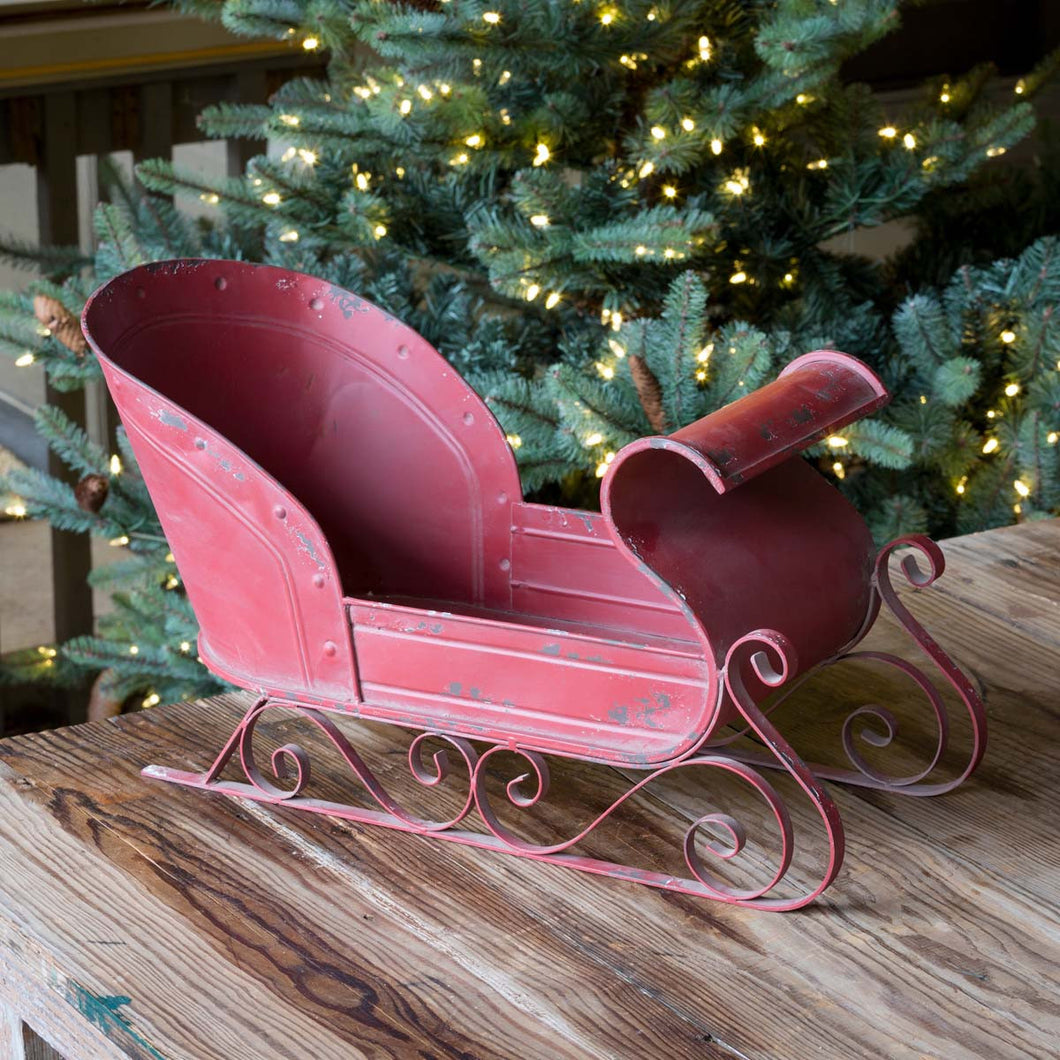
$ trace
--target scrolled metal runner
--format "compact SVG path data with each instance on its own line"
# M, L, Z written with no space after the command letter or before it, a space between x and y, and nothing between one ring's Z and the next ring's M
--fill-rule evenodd
M418 784L432 788L464 776L467 790L456 813L435 820L412 813L387 792L369 766L327 715L311 707L259 699L249 709L218 759L203 774L178 774L167 770L167 779L197 787L420 834L433 834L450 841L507 852L584 871L742 905L759 905L773 909L793 909L812 901L832 880L841 860L842 836L837 820L822 812L829 838L829 861L820 883L807 892L783 898L769 896L789 870L796 841L787 805L770 782L750 765L722 755L693 755L668 764L643 776L578 832L555 843L536 843L522 838L502 822L487 789L487 778L496 774L497 755L514 754L525 768L503 783L505 803L522 812L540 804L549 795L550 771L544 754L497 743L479 754L467 739L442 733L421 732L412 739L407 757L410 774ZM660 778L680 770L719 770L747 784L763 801L779 833L780 854L765 884L739 889L715 877L704 860L704 851L724 862L732 861L746 848L747 827L734 815L716 810L697 817L686 827L678 845L691 876L687 877L574 853L571 849L591 835L627 801ZM270 762L276 781L294 781L287 787L266 778L258 766L253 742L266 711L282 712L308 722L324 736L379 809L323 801L304 794L312 773L308 751L300 744L288 741L271 752ZM249 784L221 779L222 771L235 758ZM486 832L457 829L474 808ZM754 643L757 656L781 642L772 634ZM444 743L426 762L424 758L428 741ZM781 680L789 668L784 663L772 678ZM803 785L816 805L823 796ZM752 664L770 676L763 658ZM464 768L453 773L453 753Z

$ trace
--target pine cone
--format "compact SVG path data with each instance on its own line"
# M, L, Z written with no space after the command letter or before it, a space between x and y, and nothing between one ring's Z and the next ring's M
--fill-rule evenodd
M34 313L39 322L48 328L55 338L78 356L82 356L88 351L88 344L82 332L78 319L58 300L46 295L35 295L33 303Z
M94 513L98 513L107 499L109 491L109 482L107 477L99 474L89 474L82 478L76 485L74 491L78 506L83 510Z
M653 429L660 434L669 433L662 399L662 387L643 358L635 354L630 354L629 359L631 374L641 405Z

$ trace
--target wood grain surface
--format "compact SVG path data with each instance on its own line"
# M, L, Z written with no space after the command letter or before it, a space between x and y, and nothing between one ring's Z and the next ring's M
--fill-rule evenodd
M923 799L830 785L847 827L847 858L838 880L813 907L783 916L736 908L493 853L148 781L138 774L148 762L195 770L207 766L249 703L236 695L0 742L0 998L68 1059L207 1060L346 1060L350 1058L777 1058L1037 1058L1057 1055L1059 1036L1060 869L1060 521L1053 520L946 542L947 572L936 587L902 596L984 690L991 727L986 760L968 784L948 795ZM690 820L721 806L749 824L748 872L763 871L772 851L755 796L688 771L652 788L586 846L586 853L650 866L679 868L679 840ZM838 733L845 714L864 702L886 702L900 717L899 737L880 757L900 772L922 759L931 736L908 686L873 667L839 667L779 709L776 722L807 758L841 763ZM552 795L523 827L529 837L572 834L636 775L570 762L557 771ZM428 798L407 775L407 732L342 722L381 780L407 801ZM278 711L261 729L267 742L303 741L315 763L309 794L354 799L356 783L306 733L306 724ZM798 841L794 880L809 882L822 854L812 814L781 776L777 787L791 797ZM916 658L917 648L883 619L871 645ZM958 716L942 772L957 769L970 730Z

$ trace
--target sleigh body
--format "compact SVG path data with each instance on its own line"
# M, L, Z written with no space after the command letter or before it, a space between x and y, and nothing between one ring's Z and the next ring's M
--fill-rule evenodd
M371 304L322 281L274 268L222 261L180 261L143 266L104 285L86 307L84 322L156 507L200 627L199 655L212 671L268 701L324 718L335 712L385 721L445 737L474 766L473 740L536 758L546 753L658 770L693 760L731 722L746 724L770 689L850 650L870 626L880 603L877 557L866 525L843 497L799 456L806 447L884 404L887 392L866 367L843 354L823 350L797 359L773 383L668 437L640 439L617 454L603 479L601 514L524 502L513 455L488 407L423 338Z

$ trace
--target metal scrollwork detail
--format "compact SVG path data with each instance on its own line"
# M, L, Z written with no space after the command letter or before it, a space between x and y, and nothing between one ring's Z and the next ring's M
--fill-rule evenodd
M473 804L470 782L478 760L476 751L467 740L449 735L426 732L418 734L410 746L408 754L409 769L415 780L426 788L439 786L452 775L450 756L453 751L463 766L463 774L467 779L467 792L462 804L455 814L438 820L419 816L408 811L391 796L333 721L322 711L304 705L275 702L262 698L251 707L214 764L203 776L204 786L225 787L218 779L224 767L237 751L242 769L251 786L271 801L301 801L308 808L327 813L337 809L333 804L301 798L311 775L309 755L298 743L287 743L274 750L270 757L273 774L278 780L294 779L292 787L282 787L265 777L257 765L254 749L254 740L258 723L268 709L286 710L307 720L322 733L382 811L365 811L392 817L397 826L409 831L436 832L449 830L466 817ZM430 738L447 745L433 753L429 768L424 759L424 745Z
M892 775L868 760L865 748L883 749L898 743L899 721L893 712L881 704L869 703L859 706L844 718L840 731L841 747L852 769L814 762L808 767L821 779L917 796L942 794L960 785L975 770L985 751L987 719L979 692L900 600L891 578L890 559L898 550L909 549L899 564L905 578L916 590L930 587L945 571L945 558L938 545L920 534L896 539L882 548L877 557L866 619L849 645L838 655L784 683L784 690L761 709L764 715L771 718L786 701L826 667L851 660L885 665L911 681L930 712L934 728L934 744L927 764L908 775ZM965 706L972 728L972 749L961 772L951 779L933 782L929 779L941 763L950 743L951 723L945 700L937 687L919 666L898 656L881 651L853 650L871 627L882 605L886 607L926 654ZM729 752L736 758L764 768L784 768L774 756L735 748ZM706 747L717 751L752 733L753 726L745 724L725 736L713 738Z
M882 548L877 556L873 584L878 597L928 657L965 706L972 730L972 748L964 767L957 776L947 781L931 782L927 779L939 764L947 748L950 732L950 724L946 706L937 688L919 668L900 658L886 653L865 651L848 653L839 658L872 660L895 668L913 680L925 697L935 718L937 738L934 752L927 767L909 776L891 777L871 768L861 755L853 742L853 724L856 718L868 715L884 721L886 733L881 738L870 730L861 732L861 738L868 743L886 747L898 732L892 716L875 706L862 707L848 718L843 730L843 747L862 780L856 774L839 778L918 796L941 794L961 784L977 767L985 751L987 721L981 697L969 679L900 600L891 578L890 559L900 549L908 550L901 558L900 567L908 583L919 589L931 586L945 571L945 556L938 545L923 535L910 535L893 540Z
M467 793L456 813L436 821L412 814L390 795L325 711L310 706L261 699L250 708L213 765L202 774L153 773L175 782L416 833L505 852L664 889L739 904L775 909L794 909L815 898L823 886L793 898L772 897L771 891L785 878L792 861L795 834L787 807L775 788L754 767L722 755L702 754L667 763L632 783L614 802L574 835L553 843L535 843L523 838L502 822L487 791L487 778L495 785L499 772L503 781L503 802L514 810L527 811L544 803L550 792L550 773L547 758L537 751L506 745L489 746L481 755L462 737L424 732L413 738L407 754L410 773L417 783L431 789L451 778L467 777ZM711 864L734 863L748 843L748 829L737 817L722 811L707 812L686 824L678 844L689 875L680 875L601 860L571 850L614 814L627 800L660 778L679 769L724 772L749 786L764 802L779 834L780 853L762 886L737 888L714 875ZM267 710L281 710L309 722L333 746L378 809L320 801L304 794L311 774L309 753L298 743L286 742L270 754L274 780L266 777L256 763L254 742L258 724ZM760 649L751 664L768 681L782 681L787 673L786 663L776 672ZM227 764L236 758L249 784L221 779ZM501 771L498 754L513 753L520 764L514 775ZM474 808L485 830L469 831L457 827ZM834 837L830 844L830 865L838 868ZM427 741L441 742L443 746L428 754Z
M821 885L810 892L789 898L770 897L770 892L784 879L790 867L794 849L794 832L787 807L773 786L751 766L721 755L699 755L664 765L643 777L577 833L557 843L539 844L523 839L502 823L486 789L486 768L497 753L513 752L527 768L504 784L506 799L513 806L523 810L537 805L548 792L548 767L542 755L524 749L496 746L483 753L472 781L475 800L480 815L492 835L507 851L588 871L633 880L648 885L743 905L753 905L778 910L793 909L812 901L833 878L841 859L842 835L837 816L829 818L830 838L829 868ZM715 877L705 862L702 850L723 861L733 861L743 850L748 839L744 824L728 813L714 812L698 817L687 826L680 844L691 878L620 865L568 852L613 815L623 803L661 777L676 771L695 769L724 771L748 784L765 802L779 831L781 852L772 873L764 884L750 888L736 888ZM727 844L705 830L709 828L723 832ZM762 662L763 673L769 668Z

